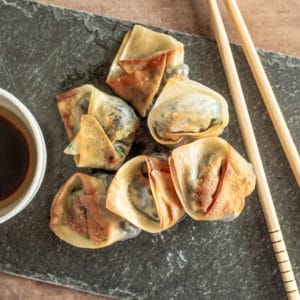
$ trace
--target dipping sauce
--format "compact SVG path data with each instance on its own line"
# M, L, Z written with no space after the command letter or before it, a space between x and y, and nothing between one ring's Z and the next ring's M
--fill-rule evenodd
M0 201L6 198L15 192L21 184L25 178L28 169L29 161L29 151L27 143L25 138L23 134L16 126L3 116L0 115L0 158L1 162L0 171Z
M35 147L31 136L28 130L20 118L10 111L0 106L0 208L9 204L20 196L24 191L30 182L29 174L32 177L32 170L35 166Z

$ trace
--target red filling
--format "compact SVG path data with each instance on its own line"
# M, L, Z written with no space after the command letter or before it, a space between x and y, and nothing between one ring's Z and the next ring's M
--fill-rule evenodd
M225 175L227 170L228 162L228 161L226 158L222 163L220 178L218 184L216 191L213 197L213 199L211 203L207 209L208 210L204 213L206 214L208 213L216 202L222 189Z

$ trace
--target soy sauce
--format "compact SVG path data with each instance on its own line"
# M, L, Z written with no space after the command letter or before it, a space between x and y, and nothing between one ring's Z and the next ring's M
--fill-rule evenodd
M24 135L18 127L12 122L3 115L0 114L0 202L6 199L14 193L20 187L26 176L28 170L29 164L29 148L28 144Z

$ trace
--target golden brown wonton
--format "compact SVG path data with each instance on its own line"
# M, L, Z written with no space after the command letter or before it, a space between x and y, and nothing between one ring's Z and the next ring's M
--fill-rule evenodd
M200 138L212 136L218 136L228 124L229 120L228 106L226 100L219 94L207 87L195 81L190 80L178 74L173 77L169 78L167 82L148 115L148 127L152 136L158 143L170 146L175 146L187 143Z
M142 117L145 117L155 95L158 91L164 74L167 68L175 68L179 69L183 67L184 53L184 45L169 35L154 31L139 25L135 25L133 29L127 32L111 67L107 78L107 82L116 93L124 99L131 103L136 109Z
M109 170L115 170L120 166L126 157L130 149L136 131L139 125L139 120L134 111L130 106L119 98L111 96L100 91L91 85L83 85L83 86L73 89L63 94L57 96L57 103L70 143L64 151L66 154L73 155L77 167L103 168Z
M94 176L90 176L80 173L76 173L70 177L57 193L52 203L50 215L50 221L49 225L52 231L60 238L66 242L77 247L86 248L101 248L110 245L115 242L137 236L140 230L129 223L125 220L106 209L106 192L112 176L107 174L98 174Z
M136 226L148 232L156 233L167 229L175 225L179 219L183 216L184 211L176 194L171 178L167 161L152 157L142 155L134 158L124 164L117 172L109 188L107 196L107 208Z
M215 137L208 137L196 141L192 143L181 146L172 151L169 161L171 176L178 196L187 214L196 220L228 220L233 219L241 213L245 203L245 197L249 195L255 188L255 175L250 164L228 143L223 139Z

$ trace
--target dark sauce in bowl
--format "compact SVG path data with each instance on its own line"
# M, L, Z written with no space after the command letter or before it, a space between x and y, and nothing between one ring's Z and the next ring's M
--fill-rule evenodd
M23 199L23 196L29 188L34 176L36 168L36 157L37 153L36 146L32 135L28 128L19 116L18 116L10 110L0 106L0 209L6 207Z
M29 163L29 148L28 144L24 135L19 128L3 115L0 115L0 201L4 200L14 193L20 186L24 180L28 169Z

